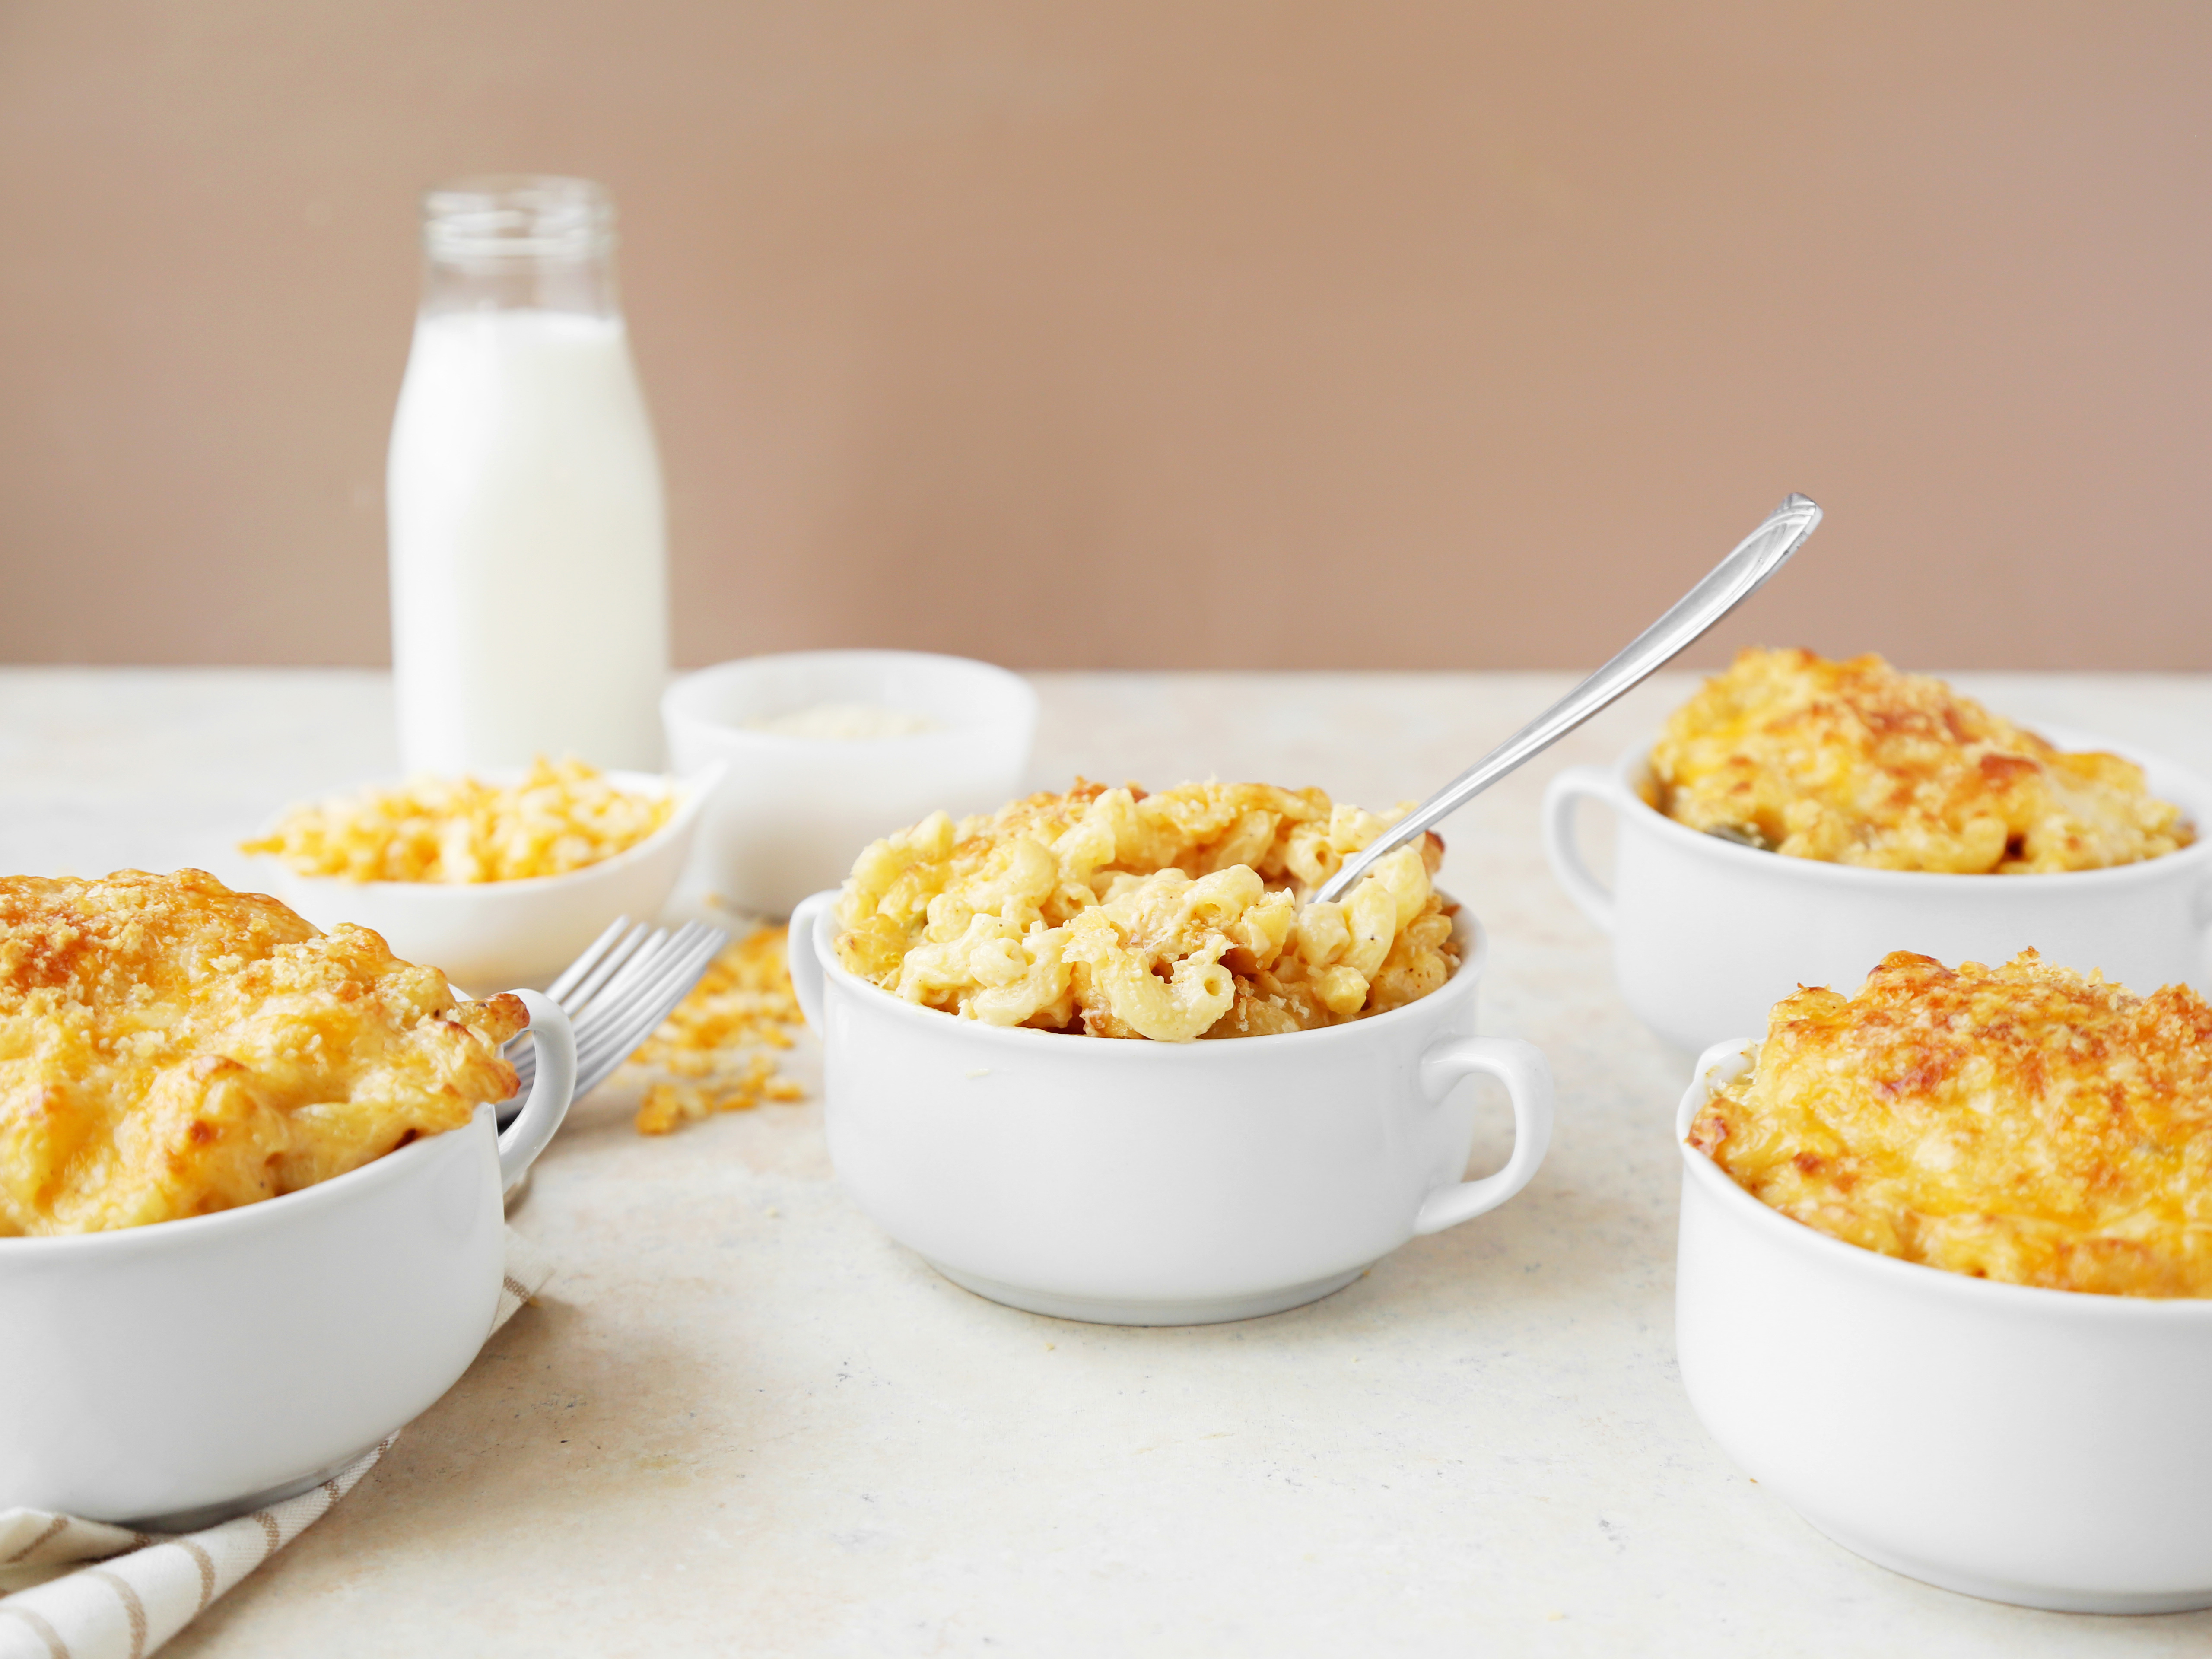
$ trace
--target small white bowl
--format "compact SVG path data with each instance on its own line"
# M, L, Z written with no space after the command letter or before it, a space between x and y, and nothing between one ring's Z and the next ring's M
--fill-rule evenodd
M1461 966L1438 991L1390 1012L1324 1030L1222 1041L1165 1044L1001 1028L904 1002L836 964L834 891L804 902L791 921L790 965L799 1003L825 1046L825 1135L841 1182L865 1213L955 1283L991 1299L1037 1313L1103 1323L1176 1326L1247 1318L1290 1309L1331 1293L1413 1237L1453 1226L1506 1202L1534 1176L1547 1148L1553 1084L1541 1054L1525 1042L1473 1035L1486 945L1470 915L1460 913ZM1462 1179L1475 1129L1472 1091L1455 1085L1477 1073L1498 1078L1510 1095L1516 1138L1505 1169L1478 1182Z
M435 1401L468 1368L489 1333L505 1268L501 1190L520 1178L562 1121L575 1075L573 1035L559 1007L536 992L522 992L539 1049L532 1090L507 1132L495 1133L493 1105L480 1105L466 1127L422 1139L349 1173L282 1197L192 1218L76 1236L0 1238L0 1509L18 1504L160 1531L188 1530L283 1499L325 1480Z
M259 855L270 893L322 929L343 922L370 928L403 960L440 968L456 983L476 988L549 983L619 915L648 922L659 915L683 871L696 828L716 781L711 772L684 779L613 770L604 775L616 788L646 796L677 795L678 803L668 821L647 839L604 860L560 875L483 883L370 881L299 874L274 854ZM514 782L518 773L486 775L495 781Z
M1551 780L1543 803L1543 841L1554 874L1578 907L1613 940L1617 982L1629 1007L1665 1039L1692 1052L1741 1030L1764 1030L1769 1009L1802 984L1853 990L1890 951L1910 950L1941 959L2001 963L2032 946L2050 962L2146 988L2178 981L2205 985L2212 933L2212 785L2170 763L2087 734L2045 730L2063 748L2117 752L2144 767L2152 792L2182 806L2203 837L2191 846L2153 860L2101 870L2016 875L1966 875L1875 870L1778 855L1692 830L1646 805L1637 787L1647 775L1650 744L1631 750L1611 768L1570 767ZM1587 868L1574 842L1576 806L1585 797L1611 808L1617 827L1614 885L1608 890Z
M1730 1459L1820 1531L1877 1565L1949 1589L2018 1605L2078 1612L2153 1613L2212 1607L2212 1419L2204 1401L2212 1370L2212 1301L2151 1299L2055 1291L1978 1279L1862 1249L1783 1216L1746 1192L1686 1138L1713 1088L1744 1073L1750 1040L1735 1039L1705 1051L1675 1118L1684 1169L1676 1291L1680 1372L1696 1413Z
M684 771L717 762L727 768L701 831L702 866L717 894L744 909L784 916L807 894L840 883L867 843L943 809L955 817L995 810L1017 794L1029 754L1037 714L1037 696L1022 678L995 665L950 656L896 651L836 651L767 656L728 662L685 676L665 692L662 708L673 763ZM809 738L750 729L744 723L823 704L866 703L931 717L942 729L883 738L848 740Z

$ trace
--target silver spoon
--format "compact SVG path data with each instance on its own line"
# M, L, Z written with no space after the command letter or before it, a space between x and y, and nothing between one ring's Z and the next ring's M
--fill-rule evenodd
M1793 493L1698 584L1606 665L1346 863L1314 896L1318 900L1338 901L1376 860L1415 838L1624 695L1694 641L1771 576L1805 542L1823 517L1814 501Z

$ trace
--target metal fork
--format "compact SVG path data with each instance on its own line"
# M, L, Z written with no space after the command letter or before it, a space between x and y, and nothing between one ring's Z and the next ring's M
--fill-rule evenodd
M546 994L570 1016L577 1044L577 1074L574 1097L580 1098L614 1071L690 993L728 940L721 928L693 921L672 932L652 927L620 917L556 980ZM507 1056L519 1075L520 1086L512 1103L518 1112L535 1073L534 1046L517 1038L507 1045Z

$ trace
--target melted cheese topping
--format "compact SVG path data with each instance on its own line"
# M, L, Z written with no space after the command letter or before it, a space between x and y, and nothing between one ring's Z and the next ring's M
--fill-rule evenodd
M2030 951L2002 968L1968 963L1954 971L1923 956L1892 953L1854 998L1806 988L1775 1006L1752 1073L1713 1094L1688 1138L1749 1193L1789 1217L1865 1249L1968 1275L2047 1288L2150 1297L2212 1297L2212 1007L2190 988L2172 985L2147 997L2042 962Z
M1970 873L2024 873L2099 868L2157 857L2189 844L2195 837L2179 807L2149 795L2139 767L2110 753L2065 753L1954 693L1939 678L1900 673L1875 654L1835 663L1801 650L1747 650L1670 718L1652 755L1649 804L1684 824L1796 857L1885 869Z
M995 1024L1162 1041L1266 1035L1332 1024L1401 1006L1441 987L1458 962L1449 913L1430 884L1443 844L1433 835L1386 856L1340 903L1303 901L1406 810L1385 817L1333 803L1321 792L1253 784L1192 784L1157 794L1083 783L1064 795L1040 794L956 826L942 813L866 849L844 888L837 951L845 968L909 1001Z
M439 970L396 960L374 933L347 926L324 935L273 898L234 892L206 873L185 869L170 877L124 871L100 881L0 878L0 1236L88 1232L199 1215L289 1193L353 1170L414 1139L465 1125L478 1103L505 1099L518 1080L497 1051L528 1019L518 998L459 1002Z

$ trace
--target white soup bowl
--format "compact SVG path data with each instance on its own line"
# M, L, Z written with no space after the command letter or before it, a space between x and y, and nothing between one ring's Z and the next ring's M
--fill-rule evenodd
M319 928L349 922L377 932L394 955L405 961L437 967L456 983L471 988L548 984L619 916L649 921L660 914L684 870L698 822L719 779L719 772L707 768L688 779L614 770L603 775L614 788L647 797L676 796L676 805L668 820L651 836L610 858L557 875L478 883L369 881L300 874L275 854L258 854L270 892ZM515 783L520 772L485 774L494 782Z
M326 1479L434 1403L469 1367L490 1331L504 1273L503 1188L520 1179L561 1124L574 1078L574 1036L556 1004L525 990L538 1055L534 1084L523 1109L504 1134L495 1131L493 1104L480 1104L466 1127L418 1139L349 1173L286 1195L204 1216L86 1235L0 1238L0 1509L21 1504L159 1531L188 1530L283 1499Z
M738 908L769 915L786 916L805 895L840 883L870 842L942 810L957 817L995 810L1018 793L1038 715L1036 694L1022 678L996 665L955 657L894 650L793 653L731 661L685 676L665 692L662 708L673 763L684 770L717 763L726 769L701 832L701 866L717 894ZM747 720L792 714L816 705L854 703L927 716L939 729L879 738L815 738L750 728Z
M2151 1613L2212 1606L2212 1416L2204 1409L2212 1373L2212 1303L2078 1293L1982 1280L1863 1249L1794 1221L1753 1198L1686 1138L1714 1087L1744 1074L1750 1041L1739 1038L1705 1052L1674 1124L1684 1166L1676 1291L1680 1373L1697 1416L1735 1464L1830 1538L1876 1564L1946 1589L2019 1605L2080 1612Z
M2029 946L2056 964L2091 970L2145 994L2168 982L2207 983L2207 945L2212 945L2212 785L2168 763L2082 734L2047 731L2063 747L2118 752L2144 767L2152 792L2181 806L2205 839L2160 858L2103 870L2014 875L1966 875L1876 870L1778 855L1692 830L1653 809L1638 792L1648 772L1649 744L1632 750L1610 768L1571 767L1551 780L1543 803L1543 839L1553 871L1575 903L1613 939L1617 981L1630 1009L1669 1042L1694 1052L1736 1031L1764 1029L1770 1008L1803 984L1852 991L1889 951L1911 950L1948 962L2003 963ZM1616 823L1615 878L1609 890L1589 870L1575 844L1576 807L1587 798L1610 808Z
M991 1299L1038 1313L1104 1323L1174 1326L1246 1318L1286 1310L1331 1293L1415 1235L1438 1231L1497 1207L1521 1190L1541 1164L1552 1126L1552 1080L1540 1053L1525 1042L1473 1034L1485 941L1468 913L1458 921L1462 963L1443 988L1395 1011L1332 1028L1281 1035L1176 1044L1001 1028L904 1002L837 964L835 891L806 899L791 921L791 973L802 1009L824 1043L826 1139L842 1183L866 1214L952 1281ZM1516 1136L1509 1164L1487 1179L1462 1180L1475 1129L1473 1091L1454 1086L1477 1074L1498 1078L1510 1095Z

